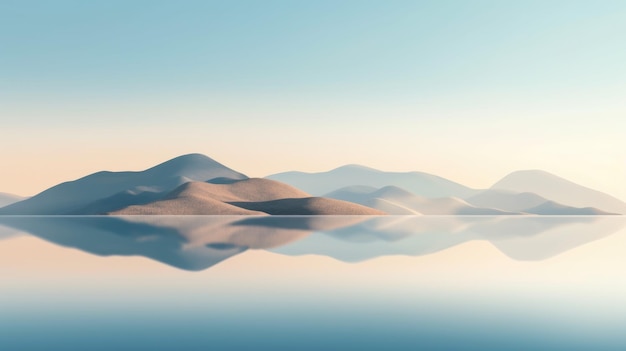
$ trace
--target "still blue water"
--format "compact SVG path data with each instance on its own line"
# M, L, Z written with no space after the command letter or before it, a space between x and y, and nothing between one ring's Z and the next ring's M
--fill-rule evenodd
M626 285L622 269L626 268L626 220L619 217L187 217L0 217L0 291L0 350L343 350L350 349L373 350L626 350Z

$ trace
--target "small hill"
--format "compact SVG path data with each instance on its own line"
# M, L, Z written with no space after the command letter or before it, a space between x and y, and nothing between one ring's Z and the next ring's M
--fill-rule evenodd
M140 192L125 191L90 204L72 214L91 215L113 212L130 206L143 205L161 200L171 199L181 195L195 194L221 202L244 201L265 201L286 198L308 197L310 195L288 185L265 179L256 178L241 180L231 180L225 181L222 177L206 183L196 182L189 182L178 188L171 194L167 192L163 193L157 193L148 191ZM229 211L224 208L225 214Z
M149 191L155 193L163 193L168 192L189 181L205 181L216 178L241 179L247 179L246 176L229 168L206 156L198 154L190 154L178 157L146 170L137 172L111 172L105 171L92 174L74 181L66 182L55 186L31 198L0 209L0 214L35 215L54 215L77 214L85 207L97 201L128 191L135 194L140 192Z
M435 198L427 198L416 195L404 189L394 186L387 186L371 192L364 192L363 189L356 189L352 187L343 188L332 192L325 196L328 197L356 203L383 211L396 215L417 215L421 214L428 215L493 215L514 214L514 213L488 208L482 208L473 206L461 199L453 197Z
M225 203L200 194L188 193L181 193L178 197L166 199L143 205L135 205L116 211L108 213L112 215L263 215L266 213L248 210Z
M538 206L549 200L536 194L527 192L519 193L505 190L489 189L466 199L467 202L475 206L493 208L506 211L521 212L529 208Z
M260 202L243 202L231 203L237 206L248 209L267 213L273 215L385 215L385 212L374 209L349 202L319 197L310 197L308 198L284 199Z
M492 186L492 189L505 190L518 193L529 192L534 193L540 196L563 205L580 208L593 207L603 211L613 213L626 214L626 203L616 198L609 195L577 184L565 179L541 170L526 170L511 173Z
M327 172L314 173L296 172L288 172L271 175L266 178L289 184L314 195L321 196L337 189L354 186L363 186L379 188L391 185L399 187L418 195L428 197L448 197L452 196L464 198L474 194L478 191L441 177L421 172L386 172L359 165L346 165Z
M587 215L612 215L612 213L605 212L595 208L590 207L580 208L576 208L562 205L558 203L551 201L547 201L539 206L534 207L524 210L524 212L529 213L543 215L572 215L576 216Z
M20 196L6 193L0 193L0 208L7 206L20 201L24 200L24 198Z
M516 193L506 190L489 189L467 199L468 202L474 205L485 207L489 207L507 211L520 212L541 215L609 215L610 213L591 207L581 208L564 205L547 199L533 193Z
M270 180L257 178L238 181L227 184L215 184L200 182L190 182L183 185L171 192L161 200L142 205L131 206L109 213L115 215L263 215L267 214L278 215L381 215L385 213L347 202L330 199L312 197L308 194L285 184Z

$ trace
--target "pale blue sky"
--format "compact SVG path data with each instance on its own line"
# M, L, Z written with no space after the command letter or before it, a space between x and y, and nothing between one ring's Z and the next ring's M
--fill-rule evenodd
M60 181L103 168L112 169L141 168L183 152L202 152L248 174L259 176L290 169L323 170L345 163L361 163L379 168L433 172L473 186L486 186L515 169L542 168L626 199L626 140L626 1L100 1L0 1L0 119L2 127L0 162L9 170L0 175L0 191L30 194Z

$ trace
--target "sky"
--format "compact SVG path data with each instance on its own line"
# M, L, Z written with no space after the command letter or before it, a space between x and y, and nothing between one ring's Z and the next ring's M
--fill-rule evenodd
M354 163L391 171L427 171L476 188L488 187L515 169L542 169L626 200L626 39L626 1L392 1L143 1L0 1L0 191L30 196L58 183L101 170L141 170L182 154L200 152L252 177L292 170L322 171Z

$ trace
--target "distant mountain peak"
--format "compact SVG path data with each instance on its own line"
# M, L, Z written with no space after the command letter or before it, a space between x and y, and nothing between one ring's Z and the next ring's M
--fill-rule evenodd
M492 188L496 186L499 183L509 179L516 179L541 178L546 179L561 180L571 182L565 179L547 171L538 169L528 169L526 170L519 170L511 172L494 185Z
M526 192L530 192L563 205L579 208L592 207L606 212L626 214L626 204L620 200L607 194L573 182L542 170L523 170L510 173L492 186L491 189L506 190L521 193Z
M144 171L116 172L98 172L73 181L59 184L27 200L12 204L1 209L0 214L64 214L73 213L97 201L111 197L126 190L137 191L163 192L172 190L184 183L191 181L206 181L217 178L242 179L249 179L246 175L229 168L218 162L204 155L195 153L176 157Z
M6 206L10 205L17 202L21 201L25 199L24 197L12 194L0 192L0 208Z
M188 154L179 156L166 161L146 170L147 171L151 171L151 170L168 168L169 169L178 168L201 167L211 167L218 166L226 167L221 164L213 159L205 155L197 153Z
M169 176L182 176L197 180L209 180L218 177L222 177L236 179L247 179L247 176L231 169L211 158L202 154L197 153L193 153L176 157L144 171L147 174L154 174L160 176L168 175Z
M354 171L360 171L379 172L383 172L379 170L374 168L362 165L356 164L348 164L333 169L329 172L345 170Z

